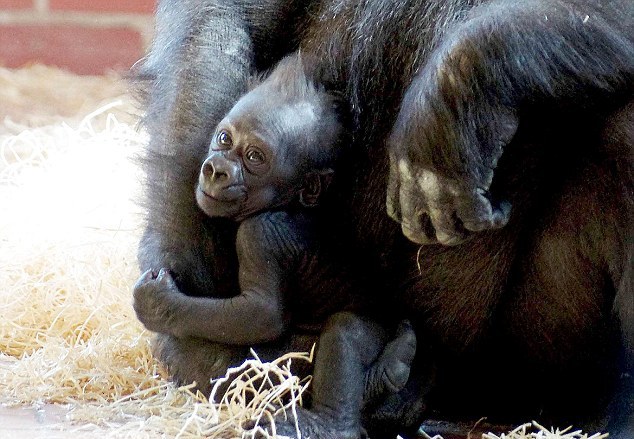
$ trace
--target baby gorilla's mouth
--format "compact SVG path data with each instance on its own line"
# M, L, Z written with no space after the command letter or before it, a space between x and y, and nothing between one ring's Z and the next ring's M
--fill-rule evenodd
M228 203L237 203L241 202L244 198L244 191L240 185L235 185L224 188L223 187L222 194L210 193L204 189L199 185L197 191L206 197L217 202Z
M215 196L212 195L208 193L201 189L200 190L200 191L205 197L210 199L214 201L221 202L231 202L232 200Z
M229 193L219 196L215 194L211 194L205 191L199 186L196 188L196 200L198 205L205 214L211 217L218 217L233 218L240 213L245 197L245 193L238 187L237 187Z

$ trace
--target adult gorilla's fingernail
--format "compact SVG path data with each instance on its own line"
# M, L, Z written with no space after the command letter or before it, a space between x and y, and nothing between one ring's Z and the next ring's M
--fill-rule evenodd
M434 240L429 238L421 229L415 230L409 227L407 223L403 222L401 225L401 229L404 236L409 240L417 244L422 245L427 244L431 244L435 242Z
M480 232L489 229L491 226L491 221L487 219L488 220L472 221L464 221L463 224L464 228L469 231L474 232Z

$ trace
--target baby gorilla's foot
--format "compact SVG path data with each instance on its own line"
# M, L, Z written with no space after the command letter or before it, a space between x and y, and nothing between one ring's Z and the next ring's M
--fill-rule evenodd
M266 439L272 437L304 438L317 439L359 439L365 437L365 434L358 425L341 425L340 421L335 419L331 416L321 413L318 409L308 410L297 407L297 424L291 420L276 419L271 423L265 420L261 420L256 426L256 421L249 421L243 427L248 430L256 429L253 437L257 439Z
M399 391L404 387L408 380L412 364L416 350L416 336L411 324L405 320L398 325L395 338L388 343L379 357L372 365L366 374L365 379L365 384L364 401L366 405L390 393L395 393Z

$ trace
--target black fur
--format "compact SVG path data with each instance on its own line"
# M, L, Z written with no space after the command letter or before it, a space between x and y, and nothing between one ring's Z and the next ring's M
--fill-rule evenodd
M153 79L149 85L147 126L152 137L146 161L148 225L139 253L142 270L162 266L174 271L180 290L194 296L230 296L236 292L235 225L205 218L196 208L193 190L213 127L247 88L247 78L296 48L322 62L315 66L350 103L355 123L347 175L339 181L340 192L327 208L339 221L333 232L342 247L356 249L354 265L381 276L393 287L386 300L397 304L414 324L420 345L417 355L419 373L398 397L390 397L376 412L404 427L435 413L448 417L504 419L514 422L535 418L545 423L600 425L604 418L613 437L628 439L634 436L633 391L634 294L633 287L634 178L632 173L634 133L634 4L630 0L410 1L179 1L162 0L159 5L157 39L139 74ZM171 336L159 335L164 346L196 357L201 349ZM418 242L464 243L457 247L412 245L401 233ZM390 215L402 223L401 228L384 213L387 198ZM183 358L166 356L177 367L183 367Z
M303 432L312 433L309 420L319 420L315 426L337 437L357 437L361 432L361 412L406 386L415 352L415 333L409 324L401 324L395 338L388 342L386 328L391 314L383 303L379 312L374 307L381 282L375 278L370 282L348 268L355 254L345 253L330 237L331 218L321 215L317 206L324 197L346 142L336 98L325 91L322 85L307 78L301 57L292 55L279 62L271 73L242 97L220 123L210 141L208 156L202 164L196 194L197 206L211 218L229 218L239 223L235 244L238 262L239 294L228 298L190 296L181 292L170 269L150 269L143 273L134 287L134 310L146 329L179 339L178 345L160 339L155 346L155 354L169 366L177 381L196 380L198 389L209 394L210 380L246 360L247 346L277 356L283 355L291 345L308 351L319 336L316 363L325 361L326 366L317 367L313 374L311 414L306 413ZM330 407L335 398L344 417L321 410ZM191 355L195 365L189 372L183 364ZM197 365L202 353L206 357L202 365ZM336 364L328 364L335 354L338 360ZM284 428L281 422L276 423L278 433ZM286 428L294 431L294 423L287 423Z

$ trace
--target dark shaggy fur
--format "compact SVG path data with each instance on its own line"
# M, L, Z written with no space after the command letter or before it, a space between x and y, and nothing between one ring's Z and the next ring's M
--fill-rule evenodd
M633 390L634 295L633 284L634 174L634 4L629 0L423 1L351 0L271 1L159 1L157 37L139 75L150 79L146 123L152 137L146 160L148 225L139 252L142 270L164 267L174 271L181 292L195 296L230 296L236 292L235 224L208 219L197 210L193 194L197 176L214 126L246 89L248 75L268 68L285 54L301 46L302 53L317 60L314 70L347 99L354 116L352 152L336 198L326 208L338 221L332 232L342 247L355 249L355 263L371 277L377 275L393 287L385 298L414 323L419 341L417 365L408 387L375 411L384 426L392 417L399 426L413 427L431 413L448 417L501 419L600 425L604 418L614 438L634 437ZM186 380L209 373L214 348L202 340L184 340L159 333L164 361ZM453 244L464 241L460 246L414 245L403 234L416 242ZM319 426L309 432L319 437Z

